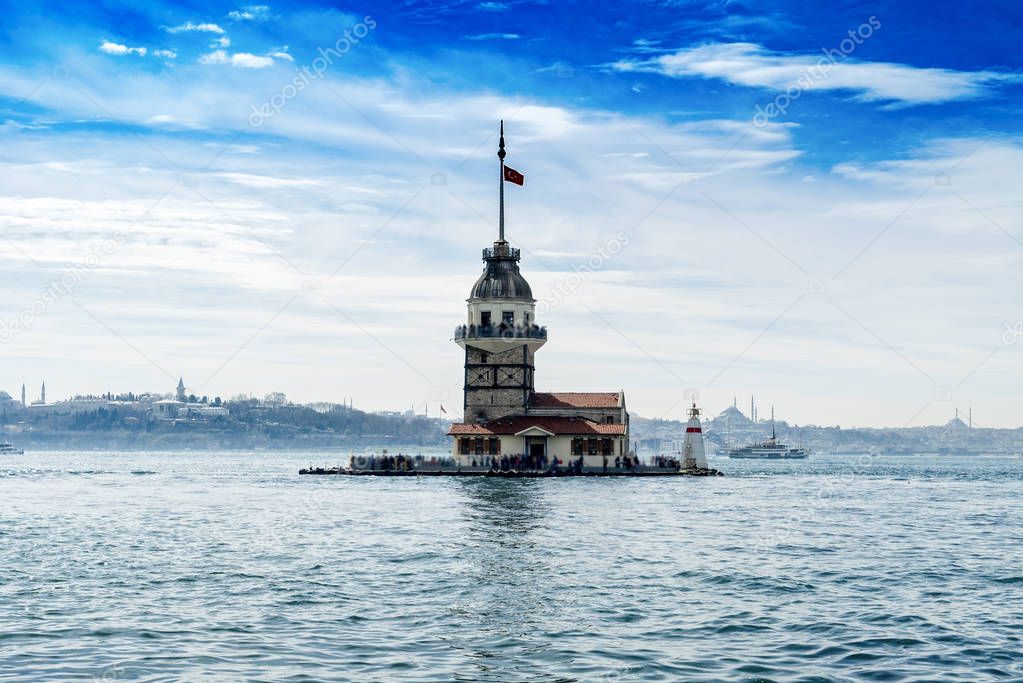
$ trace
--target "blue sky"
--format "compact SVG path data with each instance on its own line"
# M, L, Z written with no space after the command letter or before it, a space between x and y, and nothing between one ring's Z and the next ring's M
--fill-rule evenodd
M539 390L626 389L631 407L645 416L679 416L685 395L695 393L712 413L753 393L798 423L892 425L937 423L972 405L977 423L1018 427L1019 330L1023 248L1020 201L1022 58L1015 46L1023 12L1007 1L974 8L914 3L687 2L567 3L496 1L332 5L309 3L6 3L0 23L1 248L5 257L0 387L12 393L47 379L51 399L77 392L171 389L180 374L196 393L227 396L282 390L298 401L353 399L364 408L460 408L461 356L450 338L496 222L496 121L507 119L510 164L526 174L526 186L509 188L509 236L518 246L552 340L538 355Z

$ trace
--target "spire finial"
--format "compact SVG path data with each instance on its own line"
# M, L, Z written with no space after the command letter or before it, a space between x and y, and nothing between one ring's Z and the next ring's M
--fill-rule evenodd
M505 239L504 198L504 185L505 179L504 160L506 155L503 126L503 118L500 122L500 131L498 157L500 161L499 194L499 241L503 243Z

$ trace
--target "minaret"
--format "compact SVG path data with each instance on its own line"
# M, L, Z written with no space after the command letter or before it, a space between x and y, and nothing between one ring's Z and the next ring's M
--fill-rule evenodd
M498 239L492 247L483 250L484 271L475 283L467 300L467 321L455 330L454 341L465 350L463 419L467 423L481 423L512 415L526 415L534 389L534 353L547 341L547 331L535 323L535 302L529 285L519 270L520 250L509 246L505 238L504 205L504 181L521 184L522 176L503 164L506 155L502 121L497 155L500 161L499 222Z
M46 404L46 390L45 381L43 381L41 387L40 403L44 405Z
M683 455L682 469L686 470L697 469L704 469L708 467L705 454L702 433L702 428L699 418L701 411L694 403L689 410L689 420L687 424Z
M186 396L186 388L183 382L183 378L179 377L179 382L176 388L176 396L178 401L185 402L187 397Z
M21 390L21 399L22 407L27 407L26 388L25 384L23 382Z

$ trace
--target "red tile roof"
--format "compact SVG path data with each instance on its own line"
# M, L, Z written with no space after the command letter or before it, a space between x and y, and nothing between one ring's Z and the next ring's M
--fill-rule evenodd
M554 393L534 393L530 403L531 407L544 408L619 408L620 392L556 392Z
M558 435L588 436L593 435L625 435L627 425L600 423L583 418L531 416L515 416L479 424L453 423L449 429L448 434L454 436L470 436L513 435L532 427L536 427Z

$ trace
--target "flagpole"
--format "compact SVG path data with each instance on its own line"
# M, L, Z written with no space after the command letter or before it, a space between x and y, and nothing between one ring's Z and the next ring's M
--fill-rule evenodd
M504 243L505 237L504 191L504 160L506 153L503 132L503 120L501 120L500 127L500 134L498 155L500 162L500 177L499 181L500 185L499 198L499 241Z

